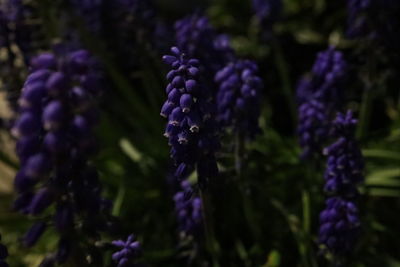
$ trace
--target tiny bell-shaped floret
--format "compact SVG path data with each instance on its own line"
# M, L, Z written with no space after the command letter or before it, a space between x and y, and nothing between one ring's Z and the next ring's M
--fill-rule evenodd
M29 108L39 106L43 100L43 99L46 95L46 89L43 82L37 82L33 83L28 83L22 91L22 93L19 102L20 106L24 108Z
M23 244L27 247L31 247L36 244L36 243L40 237L41 237L44 232L46 228L46 223L42 222L37 222L32 226L24 236L23 239Z
M177 107L173 109L169 117L169 124L176 126L178 126L182 120L184 116L184 114L181 109L180 107Z
M32 200L30 207L30 213L33 215L37 215L41 213L48 207L51 205L54 199L54 194L49 188L45 187L45 188L40 189L35 195Z
M60 101L56 100L55 100L51 102L44 108L42 120L43 120L44 128L47 130L54 130L60 128L61 126L64 122L65 116L65 111L63 105Z
M193 103L193 99L191 95L189 94L183 94L180 98L180 106L182 110L182 112L187 113L189 113L191 109L191 107Z
M31 112L27 111L22 114L17 120L12 130L13 135L16 137L26 136L35 134L39 131L41 127L40 118L35 114Z
M47 81L46 86L47 89L49 94L53 96L57 96L67 92L69 82L64 73L60 72L53 72Z

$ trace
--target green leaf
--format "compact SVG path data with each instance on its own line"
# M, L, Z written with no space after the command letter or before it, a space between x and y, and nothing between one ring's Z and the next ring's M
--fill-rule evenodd
M371 196L382 197L400 197L400 187L399 189L387 188L369 188L366 193Z
M396 187L400 187L400 168L390 168L392 169L388 169L380 170L376 171L367 176L366 181L366 185L369 186L379 186Z
M389 159L393 160L400 161L400 153L388 150L374 149L364 149L362 152L365 157L376 158L380 158Z
M278 267L280 266L281 258L279 251L275 250L273 250L269 253L268 258L268 259L265 265L262 266L264 267Z

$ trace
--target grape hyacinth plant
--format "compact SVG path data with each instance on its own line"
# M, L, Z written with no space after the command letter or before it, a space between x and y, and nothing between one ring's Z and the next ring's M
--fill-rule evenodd
M329 196L326 202L326 209L320 213L320 222L319 241L325 248L329 252L333 254L334 260L339 263L345 261L347 256L352 252L360 230L360 221L358 209L356 203L359 195L357 186L364 181L364 161L359 147L355 138L355 129L357 122L350 110L345 114L339 113L334 123L333 135L339 139L324 150L324 154L328 156L325 174L325 191Z
M6 261L6 259L8 256L8 250L6 246L0 243L0 267L7 267L9 266ZM1 233L0 235L0 242L1 240Z
M57 253L45 259L47 265L66 262L69 256L81 245L77 239L73 239L74 233L92 238L97 239L98 232L107 229L106 216L109 208L108 202L101 197L101 187L97 171L90 162L90 158L97 150L93 130L98 121L98 111L95 103L102 92L100 76L96 68L97 64L86 50L77 50L61 56L50 53L43 53L32 60L32 72L27 78L19 100L20 110L19 116L14 125L13 133L17 140L16 151L21 163L21 167L15 178L15 190L19 193L13 207L24 214L33 216L39 219L26 234L23 239L23 244L29 247L33 246L50 225L54 225L60 237ZM49 210L50 205L55 207L54 213ZM52 222L45 220L39 218L51 218Z
M248 60L239 60L231 63L216 73L215 80L219 85L219 88L216 99L217 105L217 118L223 127L233 128L234 132L242 136L249 138L254 138L256 134L260 132L258 121L260 114L260 109L261 91L263 86L261 78L257 76L258 68L255 62Z
M308 158L322 154L322 145L326 142L328 133L331 126L329 122L333 113L340 108L344 95L344 89L347 79L347 64L342 53L331 46L325 51L319 53L313 67L310 79L304 78L299 84L297 89L298 109L299 118L298 133L301 146L303 150L302 154L302 158Z
M173 55L167 55L163 57L164 62L170 65L172 69L167 75L167 79L169 83L166 89L168 97L161 110L161 115L169 120L168 121L164 135L168 138L168 142L171 147L170 154L176 166L175 176L178 181L183 181L195 168L197 171L199 184L202 186L206 185L209 179L216 176L218 172L215 156L215 152L219 147L219 141L216 134L216 125L214 117L215 111L212 95L209 89L201 84L199 78L201 74L199 68L200 62L196 59L188 58L185 53L181 52L177 47L172 47L171 51Z
M178 191L174 196L175 208L179 226L181 239L199 236L202 223L202 201L196 196L191 184L187 180L192 171L197 170L197 183L202 191L206 188L210 180L218 175L218 169L215 154L220 145L217 135L215 116L215 104L212 97L212 92L200 82L201 71L199 67L200 63L197 59L188 58L186 54L182 52L176 47L171 48L172 55L167 55L163 57L164 62L170 65L172 69L167 75L168 85L166 89L168 97L161 110L161 115L168 119L164 136L168 138L170 147L170 155L174 162L175 169L174 176L177 182L181 183L182 191ZM199 241L197 237L194 241Z

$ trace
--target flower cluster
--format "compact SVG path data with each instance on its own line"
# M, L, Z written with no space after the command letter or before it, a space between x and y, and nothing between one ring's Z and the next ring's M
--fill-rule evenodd
M360 222L358 209L353 200L347 200L340 197L332 197L327 199L325 210L321 212L320 219L319 242L327 247L330 252L336 256L342 256L352 251L360 229L359 230Z
M17 139L16 152L20 160L21 167L15 178L15 189L19 193L13 207L23 213L38 216L44 213L49 214L48 207L54 204L55 212L52 216L56 230L61 234L58 251L52 258L53 262L63 263L68 257L69 253L76 242L71 240L71 235L74 231L91 235L104 228L106 221L102 215L104 210L108 209L106 201L101 198L101 187L96 169L90 164L89 159L96 151L96 144L93 129L98 121L96 101L101 92L100 74L96 71L96 64L86 50L78 50L59 57L51 53L44 53L33 59L31 64L32 72L28 77L25 83L19 100L20 114L14 125L12 132ZM49 222L38 220L23 238L23 243L28 247L33 246L47 228ZM79 224L74 222L79 219Z
M141 252L141 247L139 242L135 240L135 239L134 235L129 235L126 241L120 240L113 241L112 244L113 245L119 249L120 250L114 253L113 252L112 259L118 264L117 267L133 267L135 261L140 254Z
M356 185L363 181L363 172L364 164L362 155L354 136L355 129L357 122L357 120L353 118L352 112L348 111L347 114L339 114L334 122L333 134L339 139L324 150L324 154L328 156L327 168L325 174L325 178L326 182L325 191L331 194L352 197L357 195Z
M262 85L262 81L257 75L258 68L255 62L247 60L239 60L231 63L216 73L215 80L219 85L219 88L216 99L217 105L217 119L225 127L233 127L235 132L241 133L243 135L247 135L247 137L252 138L260 131L258 121L260 114L260 102Z
M233 59L234 54L229 44L229 38L225 35L218 35L210 23L207 17L197 14L193 14L180 20L175 23L176 39L177 45L181 50L186 52L189 57L199 59L202 64L203 72L207 79L212 79L216 72L226 65L230 61Z
M164 104L161 111L162 116L168 118L168 122L164 136L168 138L171 149L170 153L177 167L175 176L179 181L185 179L191 170L197 169L198 178L200 185L205 185L208 179L215 176L218 172L214 153L220 145L216 136L216 127L214 119L215 110L210 91L199 82L199 61L195 59L190 59L176 47L172 47L171 51L173 55L164 56L163 60L173 68L167 75L168 84L166 91L168 98Z
M6 267L10 266L5 262L7 261L5 261L8 256L8 252L7 247L0 243L0 267ZM1 234L0 236L0 242L1 240Z
M400 2L395 0L382 1L380 0L347 0L348 8L348 28L347 35L351 38L366 38L373 41L377 41L378 43L387 47L396 48L400 45L400 39L397 34L396 30L400 25L400 20L397 15L400 11Z
M195 196L190 182L185 180L180 183L181 191L178 191L174 196L175 207L175 211L177 215L179 227L180 231L183 236L195 236L201 232L202 222L202 203L200 197Z
M360 226L360 222L356 202L358 195L357 185L363 181L363 171L364 165L362 155L354 136L355 128L357 120L353 118L353 112L349 111L345 114L339 114L334 122L334 126L333 135L339 139L323 151L328 156L325 174L326 185L325 190L330 196L327 201L325 210L320 214L320 225L319 242L325 246L327 250L335 256L335 260L341 261L341 257L345 256L351 252L354 246Z
M327 136L323 136L329 132L330 123L327 123L334 112L339 108L344 92L344 87L347 77L347 65L342 52L338 51L333 47L330 47L329 49L318 54L312 70L312 75L310 79L305 78L300 83L297 89L297 93L299 108L299 120L298 133L303 151L302 157L307 158L321 153L322 146Z

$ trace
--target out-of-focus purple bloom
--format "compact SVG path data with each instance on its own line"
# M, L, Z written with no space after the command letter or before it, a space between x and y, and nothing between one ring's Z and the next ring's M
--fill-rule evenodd
M364 164L361 152L357 142L354 136L357 120L353 118L353 114L350 111L345 114L339 114L333 124L333 135L338 138L336 142L324 149L324 154L328 156L327 165L325 176L326 183L325 187L325 191L331 194L352 197L357 195L356 185L362 182L364 178L363 175Z
M298 132L301 146L303 149L302 157L306 158L321 154L323 145L327 138L327 134L331 126L329 122L334 112L340 107L344 93L344 89L347 79L347 64L342 53L331 46L328 50L319 53L313 67L310 78L304 78L299 84L297 90L297 94L299 109L299 119Z
M190 183L185 180L180 183L180 190L174 195L175 209L176 214L180 231L183 237L191 235L191 236L195 236L202 232L202 203L200 197L194 195L194 192Z
M282 0L252 0L252 7L260 29L260 36L264 41L268 41L272 39L273 33L272 28L275 22L279 20L283 9L283 5Z
M188 57L200 60L203 73L208 79L212 79L216 72L226 65L226 64L233 59L233 51L229 44L229 38L225 35L218 35L210 23L208 18L199 14L193 14L180 20L175 23L176 38L177 46L188 55Z
M217 117L220 123L225 127L233 127L235 132L237 132L246 137L253 138L256 134L260 132L258 121L260 114L261 91L263 86L261 78L257 76L258 67L257 67L256 63L248 60L239 60L231 63L216 73L215 80L219 85L219 88L216 99L217 105Z
M328 156L325 174L325 190L330 196L326 202L326 209L320 213L320 221L319 242L325 246L327 250L335 256L334 260L338 262L342 261L344 257L352 251L360 229L360 221L356 204L359 193L356 187L364 180L363 173L364 164L362 155L354 136L355 128L357 121L353 116L352 112L349 111L345 114L339 113L334 123L333 133L338 140L325 149L324 153Z
M303 157L306 157L321 150L321 146L326 140L329 133L329 119L325 111L325 106L321 103L316 100L312 100L302 104L299 108L299 120L298 133L300 141L300 145L303 150Z
M326 208L321 212L320 217L319 242L325 245L327 249L337 257L345 256L353 250L355 242L360 231L360 220L359 218L358 209L353 200L340 197L332 197L327 199L326 204Z
M7 258L9 254L8 255L8 250L6 246L0 243L0 267L6 267L10 266L6 263L6 258ZM1 240L1 233L0 235L0 242Z
M397 30L400 25L400 20L398 16L400 9L400 2L395 0L347 0L348 12L348 26L347 35L351 38L365 38L376 42L380 45L391 48L397 48L400 44L400 39L397 33Z
M255 14L260 22L261 25L265 27L271 27L272 24L279 19L280 16L283 8L283 4L281 0L252 0L252 6L255 13Z
M343 88L347 80L347 73L348 67L344 57L343 53L337 50L332 46L326 50L319 53L313 66L311 74L311 79L302 81L297 91L298 101L301 104L311 98L313 98L325 102L332 102L336 104L342 100L343 93L344 89Z
M113 245L119 249L120 250L116 252L112 255L112 259L116 262L118 267L124 267L135 266L134 264L141 252L141 246L139 242L135 239L134 235L129 235L126 241L122 240L117 240L112 242L112 246Z
M97 123L97 117L92 115L97 113L96 100L103 90L99 86L101 77L97 69L97 64L86 50L77 50L64 55L58 56L51 53L43 53L32 60L32 72L27 78L19 100L19 116L16 121L12 132L18 138L16 150L21 163L21 168L15 179L15 186L19 195L14 205L16 210L36 216L41 214L49 207L55 204L54 224L61 236L58 251L54 256L53 261L61 263L67 260L71 244L69 239L71 231L82 231L85 227L90 228L92 232L104 230L105 221L102 207L101 186L97 176L97 172L89 163L89 159L96 150L95 138L93 130ZM24 243L28 246L33 246L45 230L46 222L40 221L24 236ZM76 225L74 218L78 218L81 226ZM48 258L46 264L51 262Z
M99 34L102 28L102 9L104 0L68 0L73 10L75 16L80 19L83 19L86 29L93 34Z
M212 99L212 93L210 89L202 85L199 78L200 77L199 62L197 59L190 59L175 46L171 50L173 55L166 55L162 59L173 68L167 75L168 84L166 91L168 98L164 104L161 111L162 116L168 118L168 122L164 135L168 138L171 149L170 153L174 161L176 167L175 176L179 181L184 180L191 171L196 169L198 174L198 179L201 186L205 185L209 178L216 176L218 171L215 156L215 152L219 147L219 142L216 136L216 123L214 119L215 109Z

